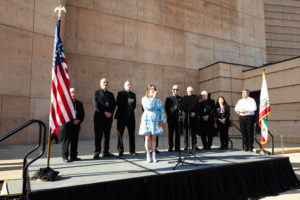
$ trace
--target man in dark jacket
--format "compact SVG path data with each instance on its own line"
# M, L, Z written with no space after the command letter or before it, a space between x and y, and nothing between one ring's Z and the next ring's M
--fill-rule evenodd
M188 100L188 105L187 106L184 111L185 113L184 122L184 126L186 130L185 132L184 143L184 150L188 150L189 146L189 134L191 135L192 141L192 149L195 150L199 150L199 148L197 146L197 139L196 135L197 129L197 117L196 106L198 102L199 98L195 95L193 93L194 90L193 87L189 86L187 88L187 95L184 96L182 102L183 100L183 104L186 104L187 102L184 101Z
M179 108L182 97L179 96L179 89L178 85L173 85L172 90L172 96L167 97L165 103L165 110L167 114L168 130L169 147L168 151L171 152L173 151L174 143L173 138L174 132L175 130L175 151L180 151L180 132L181 124L179 120L180 110Z
M79 135L80 125L83 122L85 114L84 110L83 105L80 101L76 99L77 97L77 92L75 88L70 88L71 97L72 99L76 117L74 120L70 121L62 126L60 129L61 133L63 137L62 150L62 158L64 162L77 161L81 160L81 159L77 157L78 153L77 151L78 145L78 139ZM69 153L69 144L70 146L70 160L68 159Z
M135 148L135 116L134 111L136 107L136 94L130 91L131 87L131 83L128 79L124 84L124 88L123 90L118 92L117 99L117 107L118 107L115 115L115 119L117 119L118 142L117 147L117 148L119 152L119 156L123 156L124 149L123 142L123 136L126 125L127 127L129 138L129 151L131 155L136 155Z
M94 159L99 159L99 155L101 151L101 143L103 134L104 132L104 150L102 154L103 157L109 157L113 155L109 153L109 149L110 133L113 119L113 115L116 105L114 94L108 91L108 82L106 78L104 78L100 80L100 89L95 92L94 97L95 112L94 115L94 124L95 142L95 146Z
M201 139L202 140L203 148L204 149L211 149L213 139L214 123L215 101L209 98L208 99L208 95L207 91L202 91L201 94L202 100L199 104L197 110L198 113L199 111L200 119Z

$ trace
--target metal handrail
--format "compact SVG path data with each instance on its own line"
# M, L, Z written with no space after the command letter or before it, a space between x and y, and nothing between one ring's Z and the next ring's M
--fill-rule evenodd
M16 128L12 130L6 134L0 137L0 142L6 139L32 124L37 123L39 124L39 141L38 145L26 154L23 160L23 171L22 176L23 180L22 191L22 199L25 199L27 194L26 183L27 185L27 170L30 164L31 164L42 156L43 156L44 152L45 152L46 136L46 126L42 121L33 119L28 121ZM29 162L27 164L27 157L41 146L42 135L43 133L43 141L42 152L34 158Z
M272 146L271 144L272 148L272 155L274 155L274 138L272 133L268 130L268 134L271 136L271 140ZM262 145L260 143L256 138L255 136L254 138L256 143L259 145L260 149L262 149ZM241 133L241 131L239 127L232 121L233 126Z

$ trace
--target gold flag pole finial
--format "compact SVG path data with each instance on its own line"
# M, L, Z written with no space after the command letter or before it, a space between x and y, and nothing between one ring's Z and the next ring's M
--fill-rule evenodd
M60 6L55 8L54 11L55 12L59 11L58 12L58 17L60 20L61 16L61 12L64 11L66 14L66 8L60 5Z

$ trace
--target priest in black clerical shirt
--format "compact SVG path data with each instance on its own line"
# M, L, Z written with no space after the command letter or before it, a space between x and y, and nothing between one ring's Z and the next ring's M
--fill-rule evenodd
M103 134L104 132L104 150L102 156L105 157L109 157L112 155L109 153L109 149L110 133L113 119L113 115L116 105L115 99L113 93L107 90L108 86L108 80L104 78L100 80L100 89L95 92L94 99L95 110L94 117L94 124L95 142L95 146L94 159L99 159L99 155L101 151L101 143Z
M126 127L127 127L129 138L129 151L131 155L136 155L135 148L135 116L134 111L136 107L136 94L130 91L131 87L131 81L127 80L124 84L124 88L123 90L118 92L117 99L117 107L118 107L115 115L115 119L117 119L118 142L117 147L117 148L119 152L119 156L123 156L124 151L123 140L123 136L125 128Z
M174 143L173 137L175 131L175 151L180 151L180 131L182 126L180 126L182 122L179 121L180 110L179 107L180 102L183 98L179 96L179 89L178 85L173 85L172 90L172 96L167 97L165 103L165 110L167 114L168 130L168 141L169 147L168 151L171 152L173 151Z

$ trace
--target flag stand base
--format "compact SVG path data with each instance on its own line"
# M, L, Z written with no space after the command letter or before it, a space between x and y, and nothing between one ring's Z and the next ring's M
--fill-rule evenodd
M258 150L256 150L256 154L258 154L262 156L269 156L270 154L270 152L266 150L262 149Z
M39 171L35 172L35 173L32 178L33 180L40 181L55 181L58 177L59 172L58 171L54 171L52 168L48 167L46 168L40 168Z

